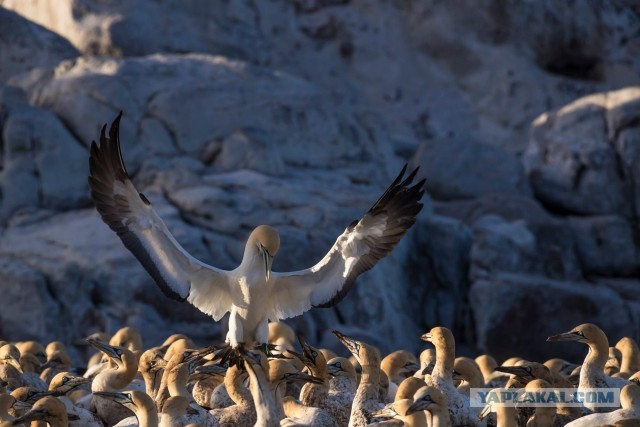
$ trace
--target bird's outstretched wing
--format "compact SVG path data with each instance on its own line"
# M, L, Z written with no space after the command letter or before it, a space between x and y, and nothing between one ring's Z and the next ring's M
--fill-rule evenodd
M153 278L161 289L167 296L182 301L187 300L205 313L218 320L231 308L231 295L227 272L201 262L193 257L177 242L145 196L137 191L127 174L121 155L119 136L120 113L110 127L108 138L105 134L106 125L102 128L99 146L95 141L91 143L89 184L95 205L103 220L117 235Z
M322 260L309 269L286 273L273 273L275 280L274 291L271 298L271 320L286 318L301 314L312 307L328 307L338 303L347 293L353 285L358 275L370 269L382 258L390 253L414 223L423 206L420 200L424 192L423 187L425 179L411 186L417 172L417 168L404 179L407 165L380 198L361 219L351 223Z

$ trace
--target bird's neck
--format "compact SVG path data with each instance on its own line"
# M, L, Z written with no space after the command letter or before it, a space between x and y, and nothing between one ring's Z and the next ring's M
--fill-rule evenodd
M580 374L580 384L581 388L593 386L596 378L604 376L604 370L606 362L608 359L608 346L605 346L597 342L589 342L589 351L582 366Z
M230 398L238 405L250 405L252 398L251 392L244 386L243 382L242 371L235 365L229 367L224 379L225 387Z
M186 387L188 378L188 364L183 364L176 369L172 370L169 374L168 383L168 390L170 396L181 396L191 400L191 395L188 391Z
M515 408L513 407L500 406L496 408L496 416L498 424L503 427L518 427L518 421L517 423L518 416Z
M162 376L162 370L158 370L146 371L142 372L142 376L145 383L146 389L146 393L150 396L155 399L156 394L158 390Z
M138 420L139 427L158 427L159 424L158 419L158 415L155 408L151 408L146 406L144 406L137 411L136 412L136 416Z
M432 375L452 383L452 374L455 356L455 351L454 347L445 343L440 343L436 348L436 361Z
M431 423L431 427L451 427L451 418L447 407L442 405L431 405L428 411L432 414Z
M247 369L250 379L250 390L254 403L257 416L256 426L278 426L280 420L273 395L271 391L270 382L267 376L262 368L257 366Z
M357 419L362 418L364 412L368 407L370 402L378 401L379 395L380 368L376 365L363 365L361 379L355 394L351 412L351 417Z
M330 392L342 392L355 393L357 385L356 379L351 377L347 375L342 375L331 378L329 384L330 388Z

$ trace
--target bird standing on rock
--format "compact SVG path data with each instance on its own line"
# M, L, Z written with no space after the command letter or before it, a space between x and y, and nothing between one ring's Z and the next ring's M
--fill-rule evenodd
M305 270L283 273L271 272L272 260L280 248L280 236L274 228L263 224L254 229L247 241L242 261L236 269L227 271L206 264L189 255L174 238L147 198L136 190L127 173L121 155L119 136L120 114L110 127L108 138L105 134L106 124L102 129L99 145L93 142L91 146L89 183L93 200L100 215L149 273L167 296L182 301L186 300L217 321L230 311L229 328L226 340L234 349L242 345L266 345L268 336L268 322L300 315L313 307L327 307L338 303L353 285L358 275L370 269L382 258L389 254L415 222L420 211L424 180L412 185L417 169L404 178L406 166L381 197L362 218L351 223L322 260L312 267Z

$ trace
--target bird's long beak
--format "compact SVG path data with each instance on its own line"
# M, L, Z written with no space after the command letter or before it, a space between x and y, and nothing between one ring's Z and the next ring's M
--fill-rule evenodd
M428 342L432 342L432 337L431 333L425 333L420 336L421 340Z
M290 381L294 381L307 382L315 384L324 384L324 381L320 378L301 372L296 373L292 374L287 378Z
M491 412L491 405L487 404L487 406L486 404L480 413L479 413L478 417L478 421L481 421L488 416Z
M30 410L33 405L27 402L19 401L21 400L16 400L11 406L14 410L21 411L26 410Z
M23 370L18 360L12 357L6 359L8 363L8 364L14 367L21 373L23 373Z
M336 330L331 331L338 339L352 354L358 358L359 352L360 347L356 340L345 335Z
M420 369L420 365L418 363L412 362L413 363L409 363L404 366L404 374L405 378L411 376Z
M131 410L131 405L135 406L134 402L131 399L129 393L112 392L108 392L96 392L92 394L95 396L99 396L110 400L116 402L125 407L129 407Z
M121 355L117 354L116 347L102 341L92 338L87 338L86 341L88 344L96 348L108 356L113 359L121 359Z
M422 399L415 401L407 410L404 416L408 416L412 414L416 413L420 411L426 410L429 405L432 401L429 399Z
M392 418L396 416L397 414L393 409L391 406L385 406L385 407L379 410L377 410L371 413L371 418Z
M84 384L90 383L93 381L92 378L77 377L73 377L65 383L61 385L57 388L51 391L54 396L61 396Z
M568 332L556 335L550 336L548 337L546 341L551 342L574 341L578 341L584 338L581 334L571 331L573 332Z
M266 281L269 281L273 261L273 257L264 246L261 246L261 249L264 260L265 271L265 275Z
M421 375L431 375L435 366L435 362L432 361L427 365L425 367L421 372Z
M41 409L39 410L30 410L26 413L18 418L14 419L11 425L16 426L27 424L31 421L44 421L47 414Z

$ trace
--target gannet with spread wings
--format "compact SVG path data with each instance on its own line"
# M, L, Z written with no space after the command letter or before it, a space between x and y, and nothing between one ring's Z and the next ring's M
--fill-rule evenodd
M266 344L268 335L268 322L300 315L313 307L328 307L338 303L353 285L358 275L370 269L382 258L390 253L416 220L416 215L421 211L424 180L412 185L417 169L404 178L407 166L363 217L350 224L322 260L312 267L305 270L284 273L271 271L272 260L279 248L280 240L277 230L264 224L254 229L247 241L242 261L236 269L227 271L208 265L193 257L177 242L145 196L137 191L126 171L121 154L119 136L120 113L110 127L109 136L105 135L106 125L102 128L99 144L91 143L89 186L97 209L105 223L114 231L152 277L167 296L182 301L187 301L217 321L230 311L229 328L226 340L234 349L240 345Z

